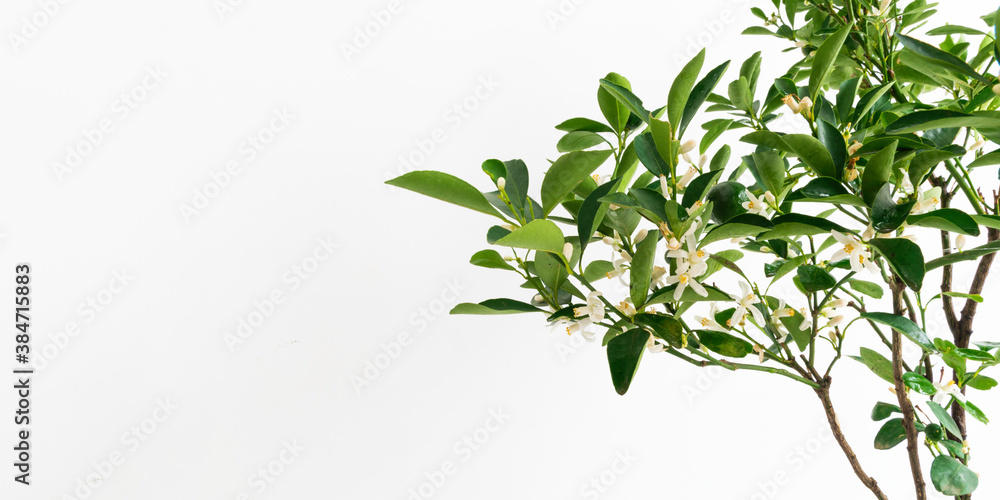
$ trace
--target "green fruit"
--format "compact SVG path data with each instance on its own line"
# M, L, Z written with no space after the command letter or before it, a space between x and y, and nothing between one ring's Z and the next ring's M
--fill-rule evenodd
M730 181L718 183L706 194L706 202L713 202L712 220L717 223L723 223L736 216L746 213L747 211L742 204L748 200L746 193L746 188L738 182Z
M940 441L946 439L946 432L940 425L936 424L930 424L926 426L925 432L928 438L932 441Z

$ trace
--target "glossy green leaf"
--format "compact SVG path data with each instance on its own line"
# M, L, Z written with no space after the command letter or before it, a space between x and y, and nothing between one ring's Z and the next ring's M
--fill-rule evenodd
M927 227L957 233L973 236L979 236L980 232L979 226L975 219L960 210L952 208L945 208L922 214L912 215L907 218L907 223L911 226Z
M953 253L933 260L926 263L926 270L929 271L947 265L951 265L966 261L976 260L983 256L997 252L1000 248L1000 241L994 241L972 249L967 249L961 252Z
M774 229L761 234L757 237L762 240L767 240L783 238L793 238L801 236L806 236L824 234L828 234L834 230L841 232L847 232L847 229L827 219L823 218L793 213L781 215L771 220L774 225Z
M867 281L853 279L849 281L850 287L856 291L863 294L876 299L880 299L884 295L884 291L882 287L875 283Z
M648 123L650 119L650 113L645 109L641 100L632 93L630 89L615 82L607 79L602 79L600 83L603 89L619 103L627 111L637 116L644 122Z
M817 139L810 135L802 134L789 134L782 137L783 141L794 156L798 157L812 169L818 176L835 178L836 174L836 169L830 153L822 143Z
M614 133L615 131L607 125L591 119L585 118L574 118L565 121L555 127L558 130L568 132L573 132L578 131Z
M971 114L948 110L928 110L910 113L903 116L887 126L885 132L889 134L905 134L942 128L968 127L981 128L1000 127L1000 112L978 112Z
M598 201L610 193L615 190L620 183L622 179L616 179L596 188L583 202L577 215L577 224L578 234L580 238L581 252L584 252L596 230L602 223L608 209L608 205Z
M889 181L898 141L894 141L886 147L871 157L868 162L861 177L862 193L862 199L872 207L879 190Z
M877 238L868 242L878 253L884 257L896 274L900 276L906 285L917 292L921 289L925 273L925 264L923 255L919 245L907 239L901 238Z
M491 205L483 194L471 185L456 177L445 173L433 171L412 171L390 180L386 184L405 189L450 203L503 219L499 212Z
M980 349L962 348L956 348L956 354L966 359L971 361L992 363L996 361L994 357L988 352Z
M823 269L812 265L801 265L796 270L799 281L807 293L811 293L832 288L836 285L837 281L830 273Z
M994 151L983 155L973 161L967 165L967 169L971 169L984 166L990 166L1000 164L1000 151Z
M878 450L887 450L896 446L906 440L906 434L902 418L895 418L887 421L878 432L874 441L874 447Z
M724 356L736 358L741 358L746 356L753 352L753 345L744 340L727 333L705 330L698 333L699 340L701 344L710 350Z
M942 406L930 400L926 405L929 407L943 427L954 436L960 437L961 433L957 424L949 413Z
M868 207L860 197L850 193L838 180L828 177L819 177L809 182L801 189L786 198L786 201L807 202L818 202L843 204L862 207Z
M824 120L821 119L817 121L817 131L820 142L826 147L830 154L835 168L833 177L837 179L842 179L844 166L848 156L846 143L843 136L836 127Z
M559 140L556 147L558 151L563 153L568 152L585 150L605 142L605 140L597 133L586 131L574 131L566 134Z
M598 89L598 103L603 114L613 130L619 133L624 131L628 120L631 114L628 107L621 103L618 98L605 88L604 81L615 85L617 88L630 89L631 85L627 79L616 73L609 73L604 80L601 80L601 85Z
M692 302L710 302L727 301L732 300L730 296L718 288L708 285L704 285L708 296L702 296L698 294L690 287L686 287L682 293L680 301L685 303ZM678 285L670 285L666 287L660 288L650 295L646 301L646 305L663 304L675 302L673 296Z
M597 151L582 151L567 153L556 160L550 167L543 180L541 190L541 199L545 217L578 185L587 178L610 157L612 152L608 150L599 150Z
M935 388L932 382L926 379L923 375L912 372L907 372L902 375L902 378L905 385L911 389L921 394L928 395L933 395L935 392Z
M682 206L685 208L690 208L694 206L718 180L724 171L720 170L710 171L697 177L689 183L683 194Z
M983 83L990 84L990 80L977 72L965 61L951 54L929 44L915 39L898 32L895 35L905 47L918 55L927 59L938 65L947 69L975 79Z
M456 315L462 314L471 315L500 315L524 313L539 312L545 313L545 311L526 303L510 299L490 299L477 304L469 303L460 303L453 308L449 313Z
M669 165L666 161L659 153L656 147L655 142L651 133L644 133L637 136L633 142L636 154L640 161L647 170L656 176L666 175L669 176L671 171Z
M641 310L645 303L649 290L659 234L658 232L650 232L638 245L631 264L630 275L631 279L630 286L630 296L634 305L637 310Z
M680 124L685 108L703 65L705 57L705 50L704 48L684 66L675 78L672 84L668 94L667 121L672 124ZM680 133L676 137L680 139Z
M962 406L966 411L968 415L985 424L989 424L989 420L983 412L975 405L971 402L966 400L967 401L956 400L960 406Z
M998 385L997 380L984 375L978 375L966 381L966 386L975 389L983 391L989 390Z
M960 496L970 494L978 488L979 478L975 473L955 458L945 455L939 455L932 461L930 472L931 480L935 488L943 494L950 496Z
M510 266L496 250L483 250L473 255L470 261L471 264L481 267L495 269L509 270L513 271L514 269L511 265Z
M874 421L880 421L890 417L894 413L902 413L898 406L891 404L882 402L878 402L872 409L871 418Z
M895 84L895 82L890 82L874 88L865 94L859 100L855 109L853 121L854 126L857 126L865 116L876 104Z
M538 219L531 222L498 240L495 244L501 246L551 252L561 254L563 250L565 239L561 231L556 224L550 221Z
M607 344L607 354L613 383L617 393L622 396L627 392L636 372L650 334L644 330L638 328L626 332L611 339Z
M886 357L875 351L862 347L860 350L860 358L856 358L868 367L871 371L884 380L891 384L894 383L892 367L891 363Z
M748 157L751 161L747 162L751 169L751 171L760 184L768 191L777 196L783 191L786 175L785 163L783 159L777 151L763 151L752 154Z
M903 335L927 351L933 352L937 352L937 349L921 328L909 319L905 317L889 313L879 312L861 313L861 318L886 325L898 331Z
M809 78L809 89L810 95L815 101L820 94L823 86L833 70L836 59L844 43L852 29L852 25L848 24L827 38L821 45L814 55L812 67Z
M894 200L891 193L892 185L886 182L877 193L872 203L871 217L872 221L872 227L880 233L890 233L900 227L906 220L916 202L916 199L908 199L899 204Z
M707 233L700 243L702 247L717 241L728 240L733 238L754 236L774 228L774 225L767 219L761 216L752 214L742 214L732 218L727 222L716 227Z
M679 139L683 136L688 126L707 98L716 87L729 66L729 61L727 61L713 69L695 85L686 101L677 134ZM727 125L724 129L729 129ZM674 120L670 123L676 123Z
M683 344L684 334L684 329L680 322L672 316L661 314L637 313L633 319L636 324L647 328L655 336L661 339L668 341L672 346L679 347Z

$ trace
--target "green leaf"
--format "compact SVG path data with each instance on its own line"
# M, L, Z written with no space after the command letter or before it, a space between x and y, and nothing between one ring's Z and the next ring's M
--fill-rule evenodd
M925 273L924 257L920 248L915 242L902 238L875 238L868 243L886 259L893 271L903 279L907 286L916 291L921 289Z
M633 142L636 154L640 161L646 169L654 175L658 177L662 175L670 175L671 170L669 165L659 153L656 147L654 139L651 133L643 133L636 137Z
M831 156L835 168L833 177L837 179L842 179L844 166L848 156L846 143L843 136L837 128L825 120L821 119L817 121L817 130L819 139L829 152Z
M877 193L873 202L871 211L872 227L880 233L890 233L900 227L906 220L916 202L915 198L907 200L902 203L897 203L893 198L891 193L892 185L888 183L884 183Z
M997 252L1000 248L1000 241L994 241L978 247L955 253L935 259L926 263L926 270L929 271L941 267L958 263L965 261L976 260L985 255Z
M998 385L997 380L983 375L978 375L966 381L966 386L975 389L983 391L989 390Z
M455 306L450 312L450 314L457 315L461 314L472 315L499 315L538 312L546 313L545 311L526 303L510 299L489 299L478 304L468 303L461 303Z
M603 84L605 82L611 83L618 87L630 90L631 86L627 79L616 73L609 73L603 81L598 90L598 102L603 115L614 131L620 134L624 131L627 122L630 116L630 110L624 105L612 94L607 90Z
M951 54L924 42L915 39L898 32L894 35L899 39L903 46L920 56L930 60L937 65L945 68L973 78L983 83L990 84L990 80L977 72L963 60Z
M810 135L802 134L789 134L782 137L783 141L794 156L798 157L812 169L818 176L835 178L836 174L836 169L830 153L824 145L817 139Z
M636 309L641 310L645 303L649 290L653 265L655 259L659 233L657 232L649 232L649 234L639 243L631 264L630 273L631 280L630 285L630 296Z
M827 79L833 70L834 64L839 53L852 28L852 24L849 24L827 38L815 53L809 79L809 88L810 96L816 101L821 94L821 90Z
M906 432L904 427L902 418L895 418L887 421L878 432L874 441L874 447L878 450L887 450L892 448L903 442L906 438Z
M907 218L907 223L911 226L927 227L957 233L973 236L979 236L980 232L979 226L975 219L960 210L952 208L946 208L922 214L913 215Z
M969 299L974 301L978 303L983 303L984 300L982 296L977 294L971 294L955 292L943 292L943 295L953 297Z
M604 124L594 120L586 118L574 118L565 121L555 127L558 130L569 132L583 131L592 132L600 132L613 133L616 131Z
M600 82L603 89L619 103L627 111L638 116L644 122L648 123L650 119L650 113L644 108L641 100L632 93L630 89L615 82L607 79L602 79Z
M956 400L960 406L962 406L966 410L969 415L976 419L985 424L989 424L989 419L985 415L978 407L969 401Z
M880 421L886 419L893 413L902 413L898 406L888 403L878 402L872 410L871 417L872 421Z
M949 413L942 406L930 400L927 404L944 428L954 436L961 437L961 432L957 424Z
M433 171L412 171L390 180L386 184L405 189L450 203L503 219L482 193L466 182L449 174Z
M701 80L695 85L686 101L677 134L678 139L682 137L688 126L696 114L707 98L715 88L727 69L730 63L727 61L713 69ZM676 123L672 119L670 123ZM728 129L727 125L723 130Z
M979 112L972 114L946 110L929 110L910 113L903 116L886 127L885 134L907 134L922 131L943 128L970 127L975 128L987 128L1000 126L1000 113L994 112Z
M921 328L909 319L895 314L879 312L869 312L860 314L861 318L886 325L896 330L927 351L934 352L938 350Z
M679 348L683 344L684 336L683 327L680 322L673 317L661 314L657 314L637 313L633 319L636 324L646 327L651 331L654 336L667 341L672 345Z
M777 151L763 151L752 154L747 158L751 159L747 163L755 177L766 190L777 196L783 191L786 174L785 164L783 159Z
M753 96L750 89L748 80L742 76L729 84L728 91L729 97L733 106L742 111L749 112L751 111Z
M566 134L559 140L556 147L558 151L563 153L568 152L585 150L597 145L605 142L603 138L596 133L587 131L574 131Z
M874 88L866 93L858 102L854 112L853 125L856 127L864 117L875 105L895 84L895 82L890 82Z
M546 252L536 252L534 260L534 272L538 277L550 290L555 291L559 290L568 277L568 272L566 266L561 258L555 257L552 253Z
M891 172L898 141L894 141L870 158L867 165L864 170L861 181L862 189L862 197L869 206L872 206L880 189L888 182Z
M701 248L713 242L740 237L754 236L774 228L774 225L763 216L751 214L742 214L732 218L727 222L716 227L707 233L700 243Z
M682 206L686 208L691 208L698 202L721 176L724 171L720 170L710 171L697 177L689 183L683 194Z
M773 230L761 234L757 237L762 240L766 240L823 234L828 234L834 230L841 232L848 232L847 229L827 219L823 218L793 213L781 215L771 220L775 227Z
M958 460L950 456L940 455L932 462L930 474L933 485L940 493L950 496L960 496L969 494L975 491L978 486L979 480L977 475Z
M860 78L856 77L842 82L839 89L836 100L836 107L839 120L841 124L848 124L853 111L855 98L859 88Z
M955 352L960 356L970 361L991 363L997 360L988 352L979 349L961 348L957 348Z
M883 288L879 285L875 283L867 281L853 279L848 282L851 288L860 293L876 299L881 299L884 294Z
M772 280L772 284L776 282L789 273L795 270L804 263L809 261L815 254L805 254L785 261L776 271Z
M860 350L860 361L871 369L877 375L884 380L892 384L894 382L891 362L878 352L862 347Z
M495 244L501 246L551 252L561 254L563 250L565 239L560 229L551 221L538 219L531 222L522 227L518 228L510 234L498 240Z
M746 341L727 333L705 330L698 333L700 343L710 350L724 356L736 358L742 358L753 352L753 345Z
M587 178L602 164L606 161L611 154L611 150L599 150L597 151L580 151L567 153L556 160L550 167L543 180L541 190L542 203L545 217L578 185Z
M823 269L812 265L802 265L796 269L801 285L807 293L811 293L832 288L836 285L837 281L830 273Z
M490 228L487 233L487 242L490 244L494 244L505 236L509 235L512 231L503 227L494 225Z
M908 372L901 375L905 385L911 389L921 394L928 395L933 395L936 391L933 383L920 374L912 372Z
M861 207L868 207L860 197L850 193L838 180L828 177L821 177L812 180L805 186L788 197L786 197L786 201L807 202L817 202L843 204Z
M1000 151L992 151L994 152L987 153L976 159L967 165L967 169L971 169L984 166L990 166L1000 164Z
M622 179L616 179L600 186L593 191L583 202L577 215L577 222L578 234L580 238L581 250L581 255L588 245L597 227L601 225L608 209L608 205L597 201L617 188Z
M471 264L481 267L487 268L507 270L515 270L512 266L508 264L498 252L494 250L483 250L473 255L470 261Z
M705 49L703 48L694 58L685 65L675 78L670 88L668 96L667 121L675 125L680 123L685 110L685 108L703 65L705 57ZM678 133L677 137L679 140L680 136Z
M628 390L636 372L650 334L642 329L633 329L615 337L607 342L607 354L613 383L618 394L623 396Z
M683 292L680 301L685 303L694 302L709 302L728 301L732 300L730 296L718 288L708 285L704 285L708 295L704 297L698 294L690 287L686 287ZM649 296L646 302L647 306L658 304L662 304L675 302L673 296L677 285L669 285L669 286L661 288Z

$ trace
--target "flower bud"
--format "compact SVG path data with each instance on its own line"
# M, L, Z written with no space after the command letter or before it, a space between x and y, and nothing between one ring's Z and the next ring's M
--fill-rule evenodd
M648 234L648 230L644 229L640 230L639 230L634 238L634 243L638 244L646 238Z
M616 241L612 238L608 236L605 236L602 241L606 244L609 245L613 245L615 242Z
M687 153L695 149L696 145L696 141L692 140L688 140L681 145L680 153L683 154Z
M806 98L802 98L799 102L800 110L801 112L805 112L810 109L813 105L813 103L809 97L804 97Z
M567 260L571 260L572 258L574 249L572 243L566 242L563 249L563 254L566 258Z
M772 205L772 206L777 204L774 194L767 190L764 194L765 199L769 202L768 203Z
M981 139L980 139L971 146L968 150L969 151L975 151L981 149L985 146L985 141Z
M501 177L497 179L497 186L500 191L504 190L505 188L506 183L505 178Z
M859 150L863 147L863 144L857 141L854 141L848 148L848 153L851 157L852 156Z
M797 42L796 40L795 46L798 48L803 48L807 45L806 41L802 40L798 40Z
M891 3L891 0L881 0L879 7L879 12L883 14L885 14L889 8Z
M956 237L955 244L958 251L962 251L964 247L966 244L966 239L965 235L961 234L960 234Z
M993 94L1000 95L1000 84L998 84L992 87Z
M668 185L667 179L665 175L660 175L659 180L662 194L665 198L670 194L670 189Z

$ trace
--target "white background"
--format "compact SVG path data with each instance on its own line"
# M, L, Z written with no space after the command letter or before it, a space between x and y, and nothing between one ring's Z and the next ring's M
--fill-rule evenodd
M534 176L534 192L560 134L552 126L571 116L601 117L595 98L598 80L611 70L631 78L636 94L659 107L682 60L708 46L706 69L733 58L724 86L749 54L765 50L763 83L794 61L777 39L738 36L744 27L759 22L747 12L755 2L707 0L697 2L512 0L504 2L402 1L374 38L350 56L343 51L389 2L246 1L230 10L211 0L65 2L44 15L46 2L15 0L0 6L5 45L0 51L0 165L0 255L9 299L15 263L32 264L34 348L44 356L32 383L32 486L16 485L9 464L0 472L0 498L191 499L284 498L407 499L449 461L455 466L432 499L595 498L581 490L592 478L614 479L599 499L867 498L837 446L828 439L819 401L803 385L763 375L701 371L665 357L647 356L627 397L614 394L603 349L549 330L538 317L451 317L442 312L457 303L517 294L517 282L499 272L469 266L467 257L484 247L489 218L383 185L383 181L412 168L442 169L488 187L478 165L487 158L524 158ZM844 359L833 390L841 422L866 468L893 498L913 498L903 447L877 453L870 444L879 426L867 417L874 401L895 399L864 367ZM974 424L975 469L988 473L1000 463L998 429ZM0 463L12 462L14 394L9 382L1 388ZM986 1L942 2L946 18L983 28L977 17L996 6ZM984 477L978 498L996 498L1000 487L995 475ZM88 139L70 172L53 167ZM986 412L1000 419L1000 406L990 393L977 398ZM240 343L227 345L244 320L256 323ZM10 335L2 345L2 367L14 367ZM474 451L461 444L465 435L489 439ZM988 305L977 320L985 326L998 318ZM258 151L245 141L256 134L270 141ZM629 457L628 465L608 474L618 456ZM11 43L10 33L30 33L26 43ZM404 333L409 344L399 350L389 345ZM44 19L34 32L23 23ZM122 94L138 97L125 109ZM266 305L275 292L282 303Z

